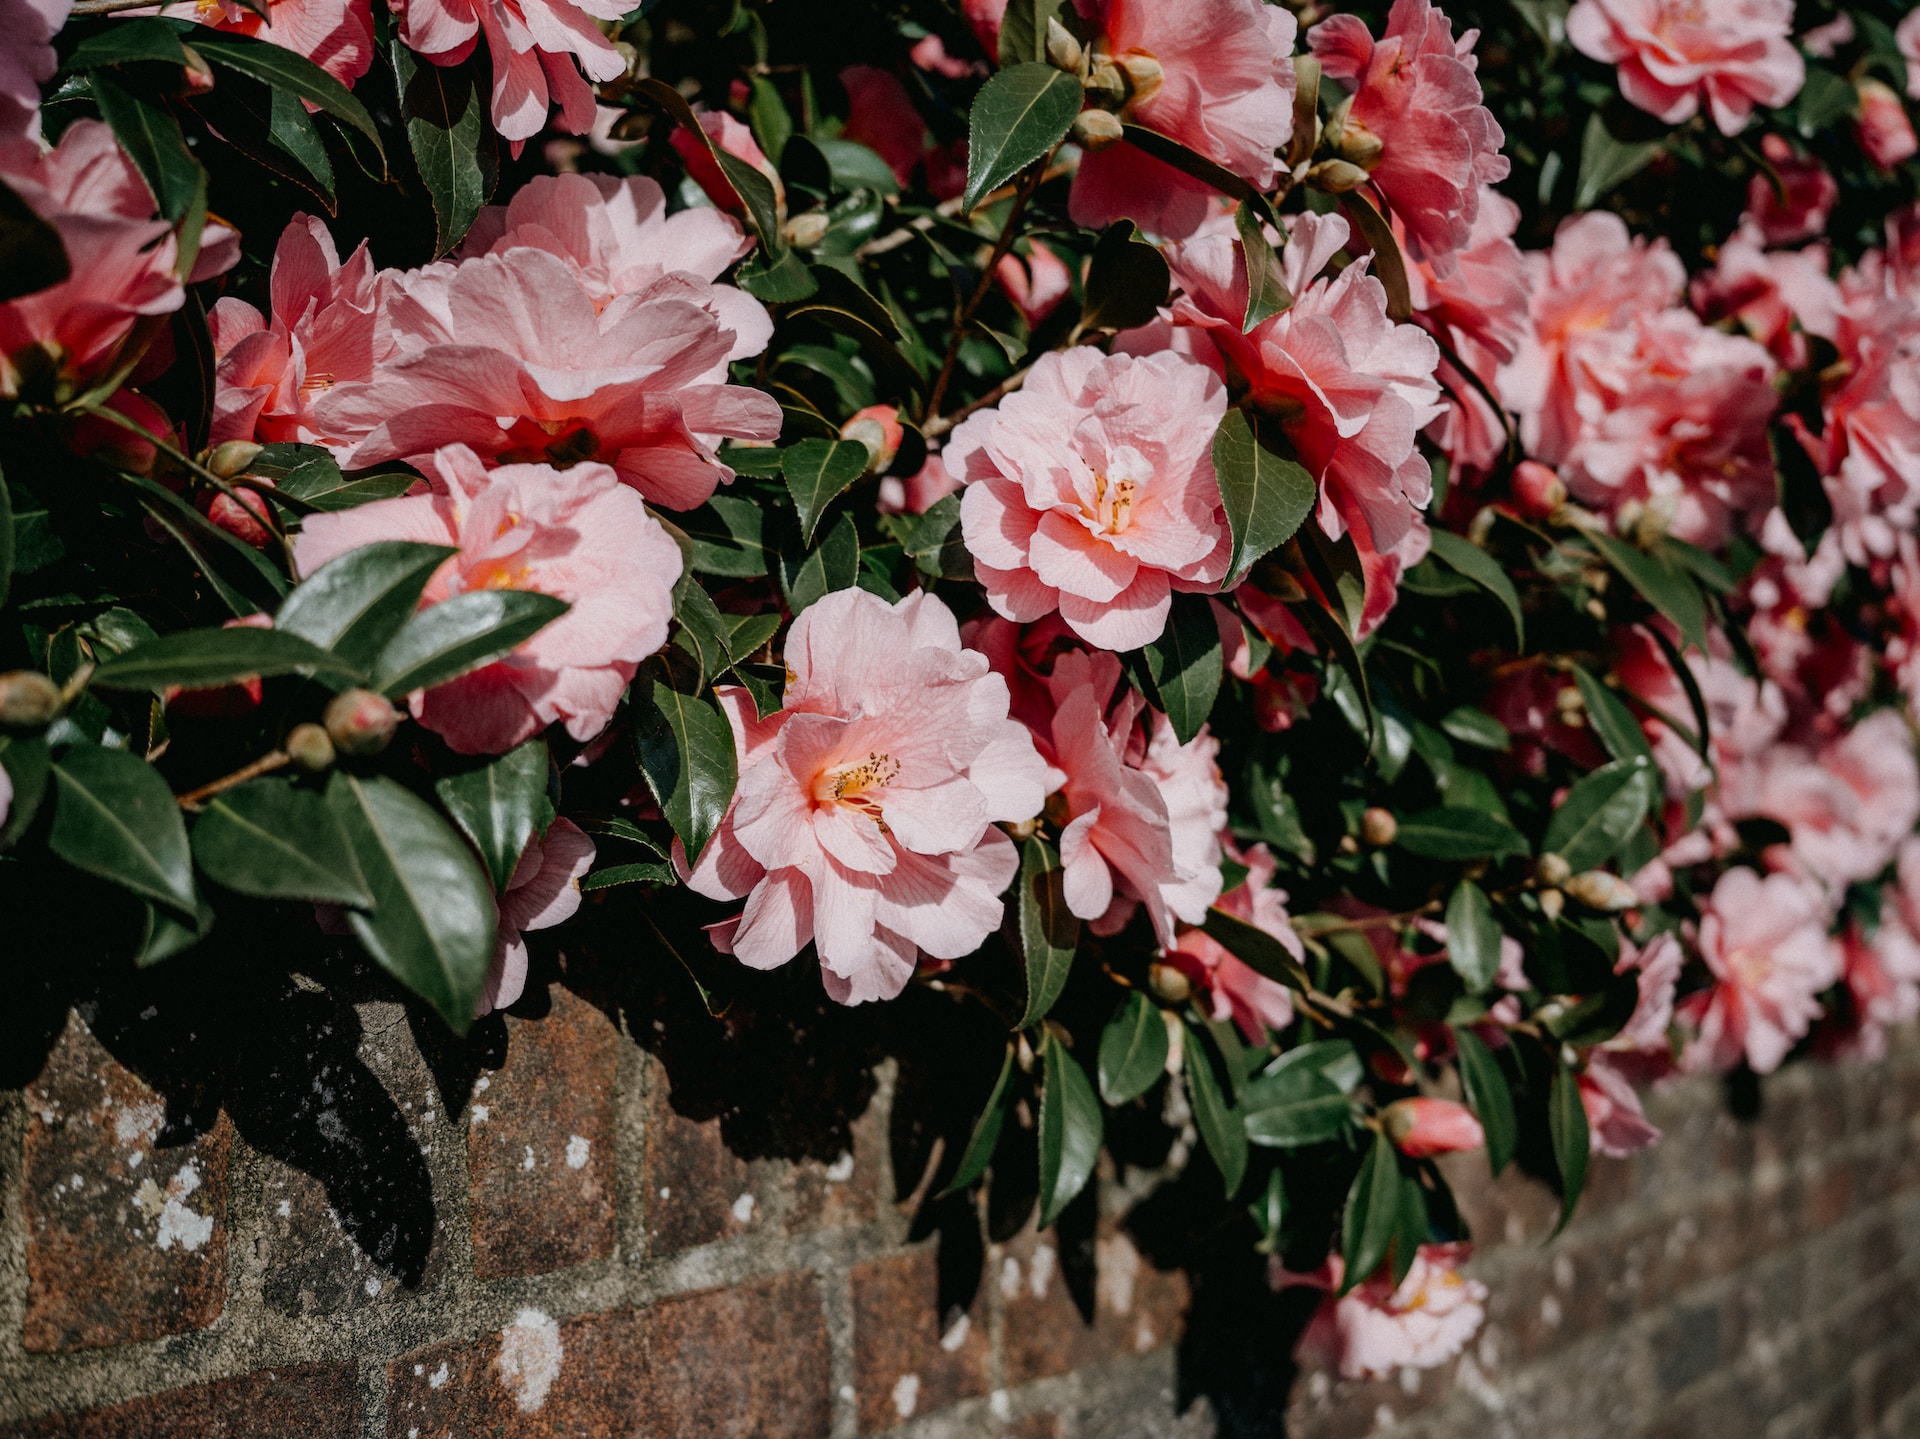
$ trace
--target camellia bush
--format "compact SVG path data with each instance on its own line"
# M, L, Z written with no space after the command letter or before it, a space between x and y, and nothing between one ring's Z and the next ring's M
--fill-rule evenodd
M972 1129L940 1152L931 1189L957 1195L1017 1173L1043 1226L1086 1189L1108 1134L1156 1126L1270 1284L1324 1290L1305 1341L1348 1376L1441 1363L1473 1334L1485 1298L1437 1155L1480 1148L1577 1200L1591 1161L1655 1143L1642 1088L1679 1072L1761 1075L1802 1053L1871 1054L1920 1009L1920 541L1920 226L1909 99L1920 94L1920 15L1818 0L1400 0L1343 10L1246 0L564 0L214 0L144 9L115 0L0 1L0 883L12 914L92 915L128 980L245 926L338 935L457 1032L521 996L534 932L595 902L705 998L717 975L805 964L838 1003L884 1005L915 985L988 1022Z

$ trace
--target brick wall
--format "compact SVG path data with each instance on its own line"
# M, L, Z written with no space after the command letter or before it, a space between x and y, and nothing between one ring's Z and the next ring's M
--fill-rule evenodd
M1284 1358L1299 1296L1270 1296L1242 1254L1142 1167L1111 1176L1052 1233L919 1194L928 1154L992 1081L966 1069L968 1018L937 995L894 1014L835 1011L796 977L712 1017L678 971L615 981L582 965L457 1044L350 972L307 980L190 971L88 994L74 987L26 994L1 1023L0 1217L0 1439L282 1439L641 1435L906 1436L1443 1435L1886 1435L1920 1433L1920 1052L1842 1071L1806 1065L1767 1084L1765 1125L1741 1124L1705 1084L1684 1085L1655 1104L1669 1141L1631 1164L1600 1164L1579 1220L1549 1249L1547 1197L1520 1184L1461 1182L1493 1294L1487 1331L1458 1366L1403 1383L1344 1385L1294 1375Z

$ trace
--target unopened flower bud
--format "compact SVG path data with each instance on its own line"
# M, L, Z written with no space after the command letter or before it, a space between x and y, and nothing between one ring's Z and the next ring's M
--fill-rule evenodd
M1073 123L1071 133L1076 143L1089 152L1100 150L1118 142L1123 136L1122 123L1113 113L1101 109L1083 110Z
M1511 491L1516 506L1526 517L1543 520L1550 519L1566 502L1568 495L1566 485L1554 470L1536 461L1526 460L1516 466L1511 479Z
M846 441L857 441L865 446L869 454L868 473L877 473L886 469L897 455L905 434L896 406L875 404L857 411L842 428L840 438Z
M1411 1065L1396 1049L1381 1048L1373 1051L1369 1058L1369 1067L1380 1080L1387 1084L1402 1087L1412 1087L1417 1077Z
M1570 866L1566 859L1558 853L1549 852L1539 857L1534 867L1534 875L1539 884L1549 887L1558 887L1565 884L1572 874Z
M825 238L829 225L828 217L824 212L815 210L790 218L783 227L783 234L789 244L797 248L808 249L818 245Z
M1102 56L1092 62L1082 83L1088 100L1096 105L1118 108L1127 102L1127 82L1119 68L1108 58Z
M1152 56L1138 53L1128 53L1118 59L1117 64L1127 80L1130 92L1130 103L1138 104L1149 100L1164 84L1164 69Z
M206 468L222 479L230 479L245 472L263 450L263 446L252 441L230 440L215 446L208 454L205 461Z
M23 728L41 728L52 723L62 710L60 690L46 675L33 671L17 670L0 674L0 725Z
M1617 912L1635 907L1639 902L1637 894L1625 880L1609 872L1594 870L1574 875L1560 887L1570 899L1590 909L1603 912Z
M200 95L212 91L215 86L215 76L210 66L203 56L191 46L183 44L181 48L188 60L183 69L183 80L185 92L190 95Z
M1150 967L1149 974L1150 987L1155 995L1165 1002L1172 1004L1184 1003L1192 994L1191 980L1181 969L1170 965L1155 963Z
M1339 158L1370 172L1379 162L1384 148L1382 140L1364 126L1349 120L1343 128L1338 146Z
M1047 26L1046 49L1048 63L1058 69L1073 74L1078 74L1085 59L1085 47L1055 18L1049 18Z
M256 494L242 490L235 495L215 494L208 503L207 517L215 525L254 549L266 549L274 536L264 523L267 513L266 502Z
M1413 1158L1429 1158L1443 1153L1480 1148L1486 1143L1482 1126L1469 1109L1453 1101L1422 1097L1397 1100L1382 1112L1382 1127L1388 1138L1405 1154Z
M1365 184L1368 179L1368 172L1353 163L1340 159L1334 159L1319 162L1307 172L1306 179L1307 183L1324 192L1338 194L1350 192Z
M328 704L323 716L325 730L336 749L346 754L358 756L377 754L388 746L398 725L400 716L394 706L385 697L371 691L356 688L343 691Z
M335 746L326 729L315 723L307 722L296 726L289 732L284 745L285 751L297 767L310 773L319 773L331 767L335 759Z
M1539 903L1542 914L1550 922L1556 921L1564 911L1566 896L1562 890L1555 888L1542 891L1539 895Z
M1390 811L1374 805L1363 812L1360 823L1361 838L1369 847L1381 848L1392 844L1397 837L1398 827L1396 818Z

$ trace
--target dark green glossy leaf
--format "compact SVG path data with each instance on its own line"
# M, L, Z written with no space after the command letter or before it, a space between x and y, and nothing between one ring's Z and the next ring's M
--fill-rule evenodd
M0 180L0 303L39 291L66 280L72 271L59 233L41 217L5 182ZM4 588L0 586L0 600L4 600Z
M675 517L677 523L693 542L692 567L700 572L730 578L756 578L769 573L768 551L763 540L764 511L757 503L736 497L717 495L699 510Z
M1015 1052L1013 1045L1009 1043L997 1080L971 1133L952 1180L942 1192L942 1197L956 1192L977 1180L986 1170L996 1149L1012 1099Z
M968 180L962 200L963 213L971 210L987 195L1048 154L1067 134L1082 105L1082 89L1077 79L1043 63L1023 63L999 71L976 93L969 117Z
M781 578L789 608L796 616L828 593L852 587L857 583L859 572L859 545L858 534L851 516L843 513L815 548L793 556L781 555Z
M191 32L194 48L213 66L234 71L266 84L274 93L294 96L358 130L380 151L380 134L370 114L348 89L314 62L291 50L245 34L196 26Z
M1514 626L1516 648L1525 651L1524 617L1519 595L1511 579L1493 557L1464 537L1436 527L1432 533L1432 553L1435 558L1495 596L1507 610Z
M1412 308L1406 263L1388 220L1378 209L1357 191L1340 196L1341 208L1359 237L1363 238L1372 251L1371 271L1387 291L1387 316L1397 322L1406 322L1411 318Z
M595 871L578 880L578 888L584 893L631 883L674 884L677 877L672 866L668 864L642 862L618 865Z
M76 868L110 880L185 917L198 914L187 831L171 790L156 769L130 753L82 743L68 750L52 763L57 795L47 846L60 858Z
M372 542L343 554L319 568L288 595L275 619L275 630L302 637L364 671L372 665L401 628L414 615L421 592L436 569L456 551L450 547L394 540Z
M287 578L262 554L209 521L199 511L160 484L141 476L122 475L121 481L135 491L144 510L186 549L220 598L237 618L276 608L289 589Z
M865 473L869 458L867 447L856 441L834 441L807 439L788 447L783 454L783 471L798 514L803 542L811 543L818 523L829 504Z
M1072 14L1065 0L1009 0L1002 17L998 37L997 63L1003 68L1025 63L1045 61L1049 20Z
M1652 749L1641 726L1623 700L1584 667L1575 665L1573 676L1582 697L1590 726L1616 760L1653 760Z
M1292 953L1275 938L1256 926L1217 908L1208 908L1203 924L1204 932L1259 973L1299 992L1307 992L1311 987L1306 971Z
M1224 1182L1226 1195L1231 1200L1244 1180L1248 1159L1248 1139L1241 1113L1233 1106L1214 1067L1204 1028L1188 1023L1183 1071L1188 1081L1187 1088L1196 1127Z
M1260 558L1295 535L1317 500L1317 486L1277 426L1268 421L1250 418L1244 410L1229 410L1220 423L1213 442L1212 457L1233 543L1225 588L1234 588Z
M1602 556L1654 609L1676 626L1685 642L1704 653L1706 649L1706 615L1704 601L1693 578L1675 570L1661 560L1599 529L1586 530L1586 538Z
M206 937L213 927L214 913L205 900L201 899L191 924L170 910L151 903L144 904L145 918L141 940L135 952L134 961L137 968L147 968L186 951Z
M330 157L318 128L299 97L289 91L276 89L271 92L268 138L271 144L297 163L315 185L331 211L334 204L335 177Z
M162 690L174 686L189 689L214 688L254 676L306 673L352 681L360 674L358 667L296 635L276 629L240 627L176 632L144 642L125 654L102 662L94 672L93 683L110 688Z
M944 496L926 511L917 522L905 550L922 572L937 578L972 580L975 574L970 553L965 546L961 517L960 497L957 493Z
M191 837L193 856L202 871L225 888L254 897L371 908L375 903L337 814L319 791L279 778L261 778L212 797L194 825Z
M771 180L752 165L712 143L686 99L662 79L649 78L638 81L634 91L673 118L691 138L704 146L745 207L747 219L760 240L760 261L772 269L758 271L763 279L774 278L779 295L756 290L764 299L802 298L812 290L813 282L804 265L795 260L790 271L783 266L790 253L781 229L778 197ZM799 293L786 293L796 287Z
M177 29L166 21L156 17L121 18L89 34L76 45L62 67L68 73L145 62L184 66L190 63Z
M1400 819L1396 843L1402 848L1424 857L1441 860L1465 861L1528 853L1527 840L1507 822L1484 810L1461 807L1438 807Z
M1391 1245L1389 1274L1392 1285L1396 1290L1410 1271L1421 1244L1425 1242L1429 1229L1429 1219L1424 1191L1417 1181L1408 1175L1399 1187L1399 1202Z
M1587 210L1641 171L1661 152L1663 145L1660 141L1623 142L1614 138L1607 128L1599 109L1591 113L1582 139L1579 172L1574 201L1574 210Z
M1230 197L1252 206L1264 222L1278 229L1283 229L1268 199L1248 181L1167 136L1135 124L1124 124L1123 138L1135 147Z
M564 601L532 591L487 590L462 593L415 614L393 635L373 667L372 687L394 698L439 685L506 655L570 608Z
M1543 852L1559 853L1576 872L1592 869L1607 862L1641 823L1658 790L1657 770L1645 757L1612 762L1578 779L1550 818L1542 842Z
M1170 266L1156 247L1143 240L1132 221L1120 220L1105 228L1094 247L1085 283L1082 323L1087 329L1124 330L1150 322L1167 299L1171 280Z
M1250 1082L1243 1097L1244 1129L1249 1141L1264 1147L1291 1149L1338 1139L1350 1122L1353 1106L1341 1088L1320 1069L1302 1063L1288 1069L1265 1073Z
M178 223L194 203L204 181L204 172L189 150L177 119L159 103L128 90L103 73L94 73L89 84L100 113L146 181L162 217Z
M1067 909L1063 887L1064 879L1058 856L1046 841L1036 836L1025 840L1019 884L1019 927L1028 988L1026 1007L1017 1028L1025 1028L1038 1022L1051 1008L1066 984L1080 937L1080 921Z
M636 754L642 771L665 817L681 840L690 864L696 863L732 800L737 777L733 732L726 718L708 698L676 688L664 666L657 662L644 667L631 690Z
M1489 1162L1494 1174L1502 1172L1513 1156L1517 1138L1518 1125L1511 1091L1504 1072L1494 1054L1474 1032L1464 1027L1456 1027L1453 1031L1464 1095L1483 1128Z
M1465 984L1468 993L1476 995L1491 985L1500 967L1502 932L1486 894L1470 880L1462 880L1454 889L1446 906L1447 952L1449 963Z
M1353 1042L1346 1039L1327 1039L1298 1044L1268 1062L1262 1072L1262 1078L1277 1078L1296 1068L1309 1068L1325 1076L1343 1093L1352 1093L1364 1077L1364 1070Z
M348 924L375 961L431 1005L457 1034L470 1026L493 959L497 916L492 889L468 846L427 803L390 777L334 771L326 798L341 822L374 902L371 912L348 910Z
M0 733L0 769L4 769L11 788L10 804L4 816L0 816L0 853L5 852L31 824L37 813L51 774L51 760L48 744L43 736Z
M1103 1120L1098 1099L1082 1067L1052 1031L1045 1032L1040 1048L1043 1075L1038 1131L1040 1166L1040 1228L1050 1227L1091 1179L1103 1136Z
M442 776L435 781L435 791L451 818L477 849L497 893L504 893L530 838L546 829L555 812L547 791L548 753L545 741L537 737L484 764Z
M1219 627L1210 602L1202 595L1174 593L1164 633L1142 651L1145 664L1154 686L1159 707L1168 717L1181 744L1189 743L1206 723L1221 687L1226 662Z
M1250 332L1266 319L1291 307L1293 297L1286 283L1278 255L1265 236L1262 218L1254 206L1243 200L1236 210L1235 221L1247 277L1247 301L1242 333Z
M411 472L399 471L348 478L331 457L323 453L294 468L276 483L278 494L303 502L309 508L324 512L343 510L377 500L403 496L422 480Z
M1441 719L1440 726L1448 735L1464 744L1497 752L1507 752L1511 746L1511 738L1505 727L1491 715L1475 707L1462 705L1455 708Z
M1341 1251L1344 1262L1342 1294L1371 1277L1386 1259L1399 1223L1402 1178L1397 1152L1384 1134L1376 1131L1347 1196L1341 1234Z
M1580 1197L1590 1158L1591 1143L1589 1126L1576 1075L1563 1063L1556 1063L1551 1083L1548 1102L1550 1137L1561 1189L1561 1209L1554 1233L1558 1233L1571 1219Z
M1167 1029L1160 1010L1141 991L1132 989L1103 1030L1098 1054L1098 1075L1100 1094L1109 1106L1125 1105L1146 1092L1164 1071L1170 1048Z
M423 61L396 40L391 49L405 125L417 170L430 198L436 222L435 255L447 253L460 243L492 192L498 174L486 97L471 63L452 68Z

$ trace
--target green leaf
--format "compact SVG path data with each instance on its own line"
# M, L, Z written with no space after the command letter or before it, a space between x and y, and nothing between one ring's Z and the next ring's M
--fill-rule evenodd
M1659 613L1675 624L1685 642L1704 653L1707 647L1705 603L1693 578L1676 571L1661 560L1597 528L1585 531L1586 537L1603 558Z
M1616 760L1653 760L1652 749L1640 724L1622 699L1584 667L1576 665L1572 670L1576 684L1582 697L1590 726Z
M1278 940L1258 927L1217 908L1209 907L1202 926L1205 933L1259 973L1301 993L1309 992L1311 985L1305 970L1291 952Z
M213 66L226 68L266 84L274 93L294 96L361 132L384 158L379 131L368 111L345 86L308 58L285 48L245 34L196 26L191 29L193 47Z
M8 597L15 559L15 524L10 490L4 476L0 471L0 606L4 606ZM4 259L0 256L0 274L5 274Z
M793 131L793 122L778 89L768 77L755 74L750 79L749 119L762 152L777 164Z
M1248 1138L1240 1112L1233 1107L1213 1067L1210 1045L1206 1041L1206 1030L1189 1022L1184 1050L1184 1071L1196 1128L1222 1176L1227 1199L1231 1199L1243 1183L1248 1161Z
M1046 60L1046 43L1049 20L1060 18L1067 9L1066 0L1009 0L1002 17L998 36L997 63L1002 68Z
M155 17L121 18L82 39L60 68L67 74L126 64L147 62L184 66L190 62L178 31L165 20Z
M796 616L828 593L854 587L859 575L859 543L857 530L850 515L843 512L816 548L792 556L782 553L780 565L782 586L791 612Z
M1508 612L1514 627L1516 648L1525 651L1524 617L1519 594L1511 579L1493 557L1464 537L1437 527L1432 531L1432 555L1465 578L1469 579L1499 599Z
M405 126L417 169L430 198L436 222L435 255L444 255L460 243L492 192L498 174L485 93L476 82L472 63L448 68L422 60L396 40L391 50Z
M1791 530L1800 541L1805 555L1811 560L1833 519L1832 501L1826 490L1820 469L1798 438L1783 426L1776 424L1769 432L1772 456L1777 475L1777 502Z
M373 667L372 687L393 698L439 685L508 654L570 608L566 602L535 591L487 590L462 593L415 614L393 635Z
M782 232L779 199L771 180L752 165L712 143L687 100L672 86L657 78L646 78L636 84L633 91L673 118L693 140L704 145L743 205L748 220L760 241L762 262L775 268L759 274L779 278L778 294L760 293L763 299L800 299L811 293L814 281L797 259L789 270L781 267L790 252Z
M1046 841L1036 836L1025 840L1019 884L1019 928L1027 981L1027 1003L1017 1029L1035 1025L1051 1008L1066 984L1080 938L1080 921L1067 908L1064 896L1064 877L1057 854Z
M1000 70L977 92L970 112L968 178L962 201L962 213L970 212L981 199L1048 154L1066 136L1082 105L1082 87L1076 78L1042 63L1024 63Z
M415 610L424 587L436 569L457 551L450 547L386 539L355 548L323 565L287 596L274 620L275 630L303 638L363 670L371 666Z
M1529 853L1526 839L1505 820L1479 809L1446 806L1425 810L1400 820L1396 843L1408 852L1437 860L1466 861Z
M1402 1179L1397 1152L1384 1133L1376 1132L1348 1193L1342 1225L1341 1250L1344 1261L1344 1276L1340 1292L1345 1293L1372 1276L1385 1260L1399 1224Z
M1291 308L1293 297L1285 280L1279 257L1265 237L1262 218L1254 206L1243 200L1236 210L1235 221L1247 276L1247 303L1242 329L1247 334L1266 319Z
M1511 749L1511 738L1505 727L1493 716L1475 707L1462 705L1452 710L1440 720L1440 728L1453 738L1467 745L1503 753Z
M453 821L478 850L497 894L505 892L529 840L551 822L554 812L547 790L548 753L545 741L537 737L484 764L442 776L435 781L435 791Z
M276 608L290 587L285 577L264 555L210 522L199 511L160 484L141 476L121 475L121 482L135 491L145 511L186 549L221 599L237 618Z
M331 211L335 201L335 180L333 167L320 131L299 97L288 91L276 89L271 92L268 139L271 144L298 164L314 182Z
M1049 1228L1091 1179L1103 1136L1102 1112L1094 1090L1079 1062L1072 1057L1056 1034L1047 1030L1041 1044L1043 1078L1038 1129L1040 1168L1040 1228Z
M145 180L161 215L171 222L180 222L194 203L205 174L189 150L177 119L166 108L126 89L103 73L95 73L89 86L102 116Z
M1381 282L1387 293L1387 315L1396 322L1406 322L1411 318L1412 308L1406 263L1388 219L1357 191L1340 196L1341 209L1372 251L1372 274Z
M1480 1121L1485 1134L1488 1158L1494 1175L1502 1172L1513 1156L1517 1139L1518 1125L1511 1091L1499 1062L1487 1045L1470 1029L1456 1026L1453 1030L1463 1091L1467 1102Z
M5 815L0 817L0 853L8 849L31 824L37 813L51 774L50 751L44 736L0 733L0 769L4 769L12 790L10 805Z
M1212 446L1212 457L1232 539L1228 576L1222 589L1235 588L1261 557L1294 536L1315 505L1318 488L1277 425L1232 408L1220 422Z
M1352 1117L1352 1105L1347 1096L1325 1072L1306 1064L1298 1064L1288 1069L1264 1074L1249 1083L1242 1101L1246 1139L1264 1147L1292 1149L1335 1140L1345 1131Z
M904 550L922 572L936 578L971 580L975 577L971 556L965 545L961 519L960 496L956 493L942 497L919 518Z
M296 466L277 482L277 497L287 497L302 502L309 508L324 512L344 510L377 500L402 496L422 481L418 475L403 471L347 478L331 456L323 454Z
M704 685L725 670L732 662L727 640L727 624L712 599L690 572L685 572L673 588L674 614L680 629L675 642L695 656L700 665L700 682Z
M213 926L214 914L203 898L190 925L171 911L150 903L144 904L145 918L142 938L135 955L135 967L147 968L185 951L205 938Z
M1410 1177L1403 1177L1391 1246L1390 1276L1393 1287L1397 1289L1410 1271L1421 1244L1426 1240L1429 1230L1429 1220L1425 1195L1420 1184Z
M1559 853L1576 872L1592 869L1611 859L1644 818L1657 793L1657 772L1649 759L1638 757L1612 762L1578 779L1550 818L1542 842L1543 852Z
M674 686L663 664L655 662L642 669L630 692L634 718L634 740L638 762L660 808L682 842L690 865L696 864L733 798L737 777L733 732L727 719L710 700Z
M1138 990L1131 990L1102 1032L1098 1057L1099 1093L1109 1106L1117 1107L1132 1102L1148 1090L1164 1070L1171 1046L1160 1009Z
M1590 1157L1591 1143L1589 1127L1576 1076L1563 1061L1555 1066L1548 1099L1550 1137L1561 1189L1560 1215L1553 1232L1557 1235L1572 1218L1582 1190Z
M941 1197L954 1193L977 1180L986 1170L996 1149L1011 1103L1015 1053L1013 1044L1009 1044L997 1079L985 1106L976 1122L952 1180L942 1192Z
M1660 141L1623 142L1614 138L1607 128L1599 110L1591 112L1582 140L1579 173L1573 208L1580 211L1589 209L1643 169L1661 152L1663 145Z
M325 796L341 822L374 901L371 913L349 909L347 922L373 959L413 992L431 1004L455 1034L469 1029L492 962L496 933L494 893L467 845L427 803L390 777L334 771Z
M1141 238L1136 226L1130 220L1119 220L1105 229L1094 246L1085 282L1082 324L1086 329L1124 330L1143 325L1154 319L1160 306L1166 302L1171 282L1170 266L1158 249Z
M608 867L583 876L578 882L578 888L584 893L631 883L673 884L676 880L676 873L670 864L636 862Z
M817 524L829 504L864 474L869 460L867 448L857 441L832 441L806 438L787 448L783 455L783 469L787 485L794 501L804 542L811 544Z
M51 287L67 279L72 271L59 233L38 215L6 181L0 181L0 303ZM4 586L0 584L0 601L4 601Z
M1311 1069L1323 1075L1343 1093L1352 1093L1366 1075L1353 1041L1345 1039L1328 1039L1298 1044L1268 1062L1259 1079L1249 1086L1249 1104L1263 1080L1277 1078L1295 1069Z
M764 511L754 501L718 494L699 510L676 516L676 523L693 543L692 567L700 572L728 578L758 578L769 573L768 551L763 540Z
M307 673L351 680L359 676L359 667L293 634L274 629L240 627L183 631L157 637L99 665L93 675L94 684L117 689L146 689L158 692L174 685L187 689L214 688L256 676Z
M1502 932L1485 892L1470 880L1462 880L1454 889L1446 906L1447 954L1450 965L1463 981L1469 994L1481 993L1491 985L1500 968Z
M213 797L193 826L191 842L194 859L205 874L229 890L260 898L334 904L365 910L375 903L338 817L321 792L280 778L260 778Z
M164 904L184 917L198 914L187 831L172 793L162 776L143 760L127 752L83 743L68 750L51 765L56 784L56 802L47 844L54 854L74 867L115 882L145 898Z
M1206 723L1221 688L1226 663L1220 633L1210 602L1202 595L1174 593L1164 633L1142 652L1160 704L1181 744L1189 743Z

